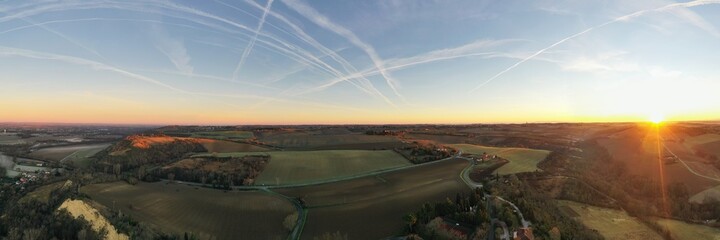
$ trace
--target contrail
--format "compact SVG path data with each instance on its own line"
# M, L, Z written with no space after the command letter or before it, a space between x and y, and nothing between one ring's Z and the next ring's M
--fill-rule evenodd
M113 72L139 80L157 85L177 92L187 93L187 91L176 88L154 79L130 72L111 66L98 62L81 58L69 56L34 51L23 49L0 46L0 56L15 56L38 59L55 60L73 64L87 66L97 70L101 70Z
M75 40L71 38L66 35L42 25L36 23L29 19L24 18L20 18L21 20L31 24L31 27L38 27L59 37L74 45L83 49L98 57L103 60L108 61L105 57L95 50L87 47Z
M508 57L502 53L496 52L475 52L476 50L505 44L513 42L524 41L520 39L504 39L500 40L481 40L477 41L457 47L437 50L414 56L405 58L393 59L386 60L386 66L384 70L388 71L392 71L401 69L416 65L438 61L458 58L475 56L496 57ZM381 74L380 70L376 68L371 68L358 73L352 74L346 77L352 78L367 77L379 74ZM301 94L318 91L327 88L343 81L343 78L338 78L327 83L305 91Z
M393 79L388 72L386 72L383 66L383 62L373 47L359 39L353 32L343 27L333 23L326 17L322 15L314 9L309 6L297 1L287 0L282 0L283 3L295 11L316 24L337 34L347 39L352 43L364 51L371 59L377 69L378 69L388 85L397 96L404 100L404 97L396 90L396 80Z
M265 7L262 15L260 19L254 35L249 42L241 57L239 62L233 73L233 79L237 79L239 72L247 57L250 53L251 52L260 31L261 31L267 15L270 10L273 0L268 0L268 1Z
M523 63L534 58L539 55L550 49L567 41L582 35L595 29L600 28L621 21L626 21L643 15L650 12L661 12L676 8L686 8L710 4L716 4L720 3L720 0L697 0L691 2L670 4L662 7L638 11L624 16L619 17L607 22L594 26L572 35L552 44L551 45L540 50L526 58L514 64L478 85L469 92L470 93L477 91L478 89L487 84Z
M269 15L281 21L291 28L297 34L292 34L272 24L268 23L268 25L282 32L301 40L320 51L334 60L341 65L346 72L353 73L358 71L346 60L334 51L329 49L323 45L306 33L298 26L280 14L270 11ZM306 53L305 55L316 61L324 66L336 77L348 82L362 91L367 93L372 96L378 97L392 106L396 106L387 97L378 90L375 87L369 80L363 77L357 78L346 78L343 73L328 64L312 54L303 50L297 50ZM262 10L265 8L250 0L245 1L252 6ZM239 10L242 10L230 5L223 4L229 7ZM360 83L354 83L353 80L356 80ZM357 85L359 84L364 86Z
M22 17L30 16L50 12L55 12L73 9L113 8L130 11L145 12L164 15L189 21L221 31L233 34L242 34L250 36L241 32L234 31L227 28L198 19L171 13L161 11L157 11L144 7L124 5L120 3L114 5L104 4L86 4L84 5L77 3L71 4L63 4L47 5L0 18L0 22L10 21ZM190 8L174 4L168 3L159 7L173 11L188 13L192 15L203 17L218 21L247 31L252 32L250 28L223 18ZM279 46L260 39L257 40L260 42L266 44L282 52L277 53L283 55L292 54L307 61L307 57L303 57ZM265 36L290 48L295 47L269 35ZM4 33L21 29L22 28L16 28L4 32ZM136 20L142 21L155 22L151 20ZM186 25L176 24L179 26L191 27ZM63 22L62 19L56 22Z
M179 93L197 96L206 96L230 98L239 98L248 99L267 100L315 106L329 108L341 108L347 110L363 111L360 109L355 109L327 104L308 101L301 101L294 99L293 100L276 98L264 96L244 94L245 95L195 92L185 90L174 87L155 79L101 63L81 58L63 55L35 51L23 49L0 46L0 56L13 56L37 59L52 60L89 67L93 69L112 72L128 77L160 86Z
M98 3L78 2L64 2L61 4L48 4L32 9L27 10L10 15L0 17L0 23L13 20L20 17L24 17L51 12L56 12L68 10L89 9L103 8L106 9L117 9L131 11L152 13L185 20L227 33L239 33L248 35L201 19L199 17L217 21L249 32L254 32L253 30L243 25L233 21L195 9L169 2L154 2L150 3L151 6L171 11L170 12L154 10L146 5L130 4L122 2L102 2ZM325 71L328 71L335 76L342 75L324 62L316 58L304 50L300 47L290 44L270 35L259 33L259 34L271 40L279 43L286 47L278 46L262 39L257 39L257 41L276 49L279 54L287 56L300 62L308 62L313 66ZM368 82L360 83L365 85L361 86L351 81L350 83L366 93L377 96L392 105L392 103ZM178 13L185 13L194 16L181 15ZM298 53L288 50L290 49L298 51ZM316 62L320 62L319 66Z
M57 36L78 47L82 48L82 49L87 51L103 60L107 61L107 59L94 49L91 49L87 47L75 40L71 38L66 35L40 24L35 23L35 22L30 19L25 17L20 16L17 18L31 25L28 27L38 27ZM5 10L0 10L0 12L5 12Z

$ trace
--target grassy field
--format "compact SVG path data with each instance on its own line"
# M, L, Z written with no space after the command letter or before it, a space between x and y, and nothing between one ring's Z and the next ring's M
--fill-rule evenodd
M269 149L245 143L241 143L219 140L214 141L209 141L201 143L207 150L207 151L211 153L215 152L217 153L240 152L255 152L268 151Z
M611 240L634 240L657 239L662 239L662 237L635 218L628 215L625 211L596 207L592 206L570 201L559 200L557 202L561 209L568 211L573 211L567 214L573 216L578 216L579 221L588 227L595 230L606 239Z
M461 150L465 153L476 154L481 154L485 152L491 155L497 155L510 161L495 171L496 173L503 174L510 174L522 172L531 172L537 170L537 164L541 161L545 159L550 152L546 150L541 150L522 148L506 148L490 147L468 144L451 144L450 147L456 148Z
M302 234L301 239L313 239L325 233L338 231L342 234L347 234L348 239L381 239L399 234L404 224L401 217L418 209L422 203L443 201L447 198L454 198L457 193L466 193L470 190L460 177L461 171L468 166L468 161L455 159L374 176L326 184L282 189L276 189L276 191L290 197L304 196L308 210L308 217Z
M389 149L402 144L395 136L386 136L359 134L312 134L304 132L275 132L273 133L263 133L259 140L266 143L277 146L290 149L301 149L305 150L309 149L316 150L343 149L350 149L367 150L380 149L384 148Z
M208 138L222 140L238 140L249 139L254 137L254 133L247 131L217 131L213 132L196 132L192 133L191 137L204 138Z
M186 232L192 232L201 239L286 239L290 231L285 230L282 223L287 216L295 212L294 206L286 199L260 192L239 192L235 191L225 192L218 190L192 187L178 184L152 183L142 183L133 186L122 182L110 183L89 185L81 188L81 192L88 194L93 200L100 203L109 208L115 207L121 209L123 213L131 215L135 219L145 224L149 224L166 232L173 233L181 237Z
M367 150L326 150L322 151L287 151L265 152L250 152L217 154L218 157L227 156L264 155L269 154L271 157L269 164L256 180L255 185L280 185L309 183L343 177L351 176L386 169L411 165L410 162L400 155L390 150L371 151Z
M692 224L674 220L664 219L658 219L657 223L668 228L674 237L678 240L697 240L701 239L708 240L720 240L720 229L710 227L696 224Z

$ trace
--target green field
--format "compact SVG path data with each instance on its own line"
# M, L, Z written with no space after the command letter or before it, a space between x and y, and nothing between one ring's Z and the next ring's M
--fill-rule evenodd
M573 216L577 216L578 220L591 229L595 230L606 239L613 240L634 240L657 239L662 239L662 237L637 219L620 210L597 207L570 201L561 200L557 201L559 207L568 211L573 211L567 214Z
M381 150L377 151L361 150L325 150L321 151L287 151L265 152L220 153L216 156L270 155L271 159L267 167L259 176L254 185L277 185L300 184L310 183L368 173L380 170L393 168L411 165L411 163L402 156L391 150ZM208 154L195 155L198 156L206 155Z
M702 225L694 224L687 223L679 221L666 219L658 219L657 223L668 228L674 237L678 240L696 240L700 239L709 240L720 240L720 229L710 227Z
M120 209L124 214L128 214L134 219L166 232L171 233L182 238L185 232L192 233L200 239L286 239L289 233L283 226L282 222L288 216L296 212L295 207L287 200L281 197L262 192L254 192L222 191L213 189L199 188L179 184L151 183L140 183L136 185L130 185L124 182L107 183L88 185L81 188L81 192L89 195L91 199L109 208Z
M496 170L495 172L499 174L511 174L523 172L532 172L537 170L537 164L546 158L550 151L524 148L509 148L491 147L468 144L452 144L447 146L449 146L463 151L463 153L478 154L486 153L490 155L495 155L509 160L509 162Z
M212 132L196 132L192 133L191 137L200 138L206 138L222 140L240 140L249 139L254 137L254 133L247 131L216 131Z

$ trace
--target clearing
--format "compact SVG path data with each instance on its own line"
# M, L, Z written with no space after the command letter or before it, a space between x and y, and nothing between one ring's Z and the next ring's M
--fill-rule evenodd
M324 150L322 151L286 151L262 152L218 153L217 157L232 156L261 155L270 155L271 157L268 165L256 180L255 185L279 185L302 184L312 183L364 174L387 169L412 165L409 161L392 150L381 150L377 151L361 150ZM201 154L195 156L202 156L208 154Z
M35 199L41 202L46 203L48 202L50 195L52 191L60 188L66 185L66 182L61 181L54 183L50 184L39 187L32 191L28 193L19 200L19 202L23 203L31 201L33 199Z
M597 207L570 201L558 200L557 202L561 209L568 211L571 210L570 216L578 216L578 220L591 229L597 230L600 235L609 240L616 239L628 240L662 239L662 237L637 219L620 210Z
M538 169L537 164L546 158L550 151L524 148L511 148L491 147L468 144L452 144L447 146L449 146L463 151L463 153L478 154L486 153L490 155L495 155L509 160L509 162L496 170L495 172L499 174L511 174L523 172L532 172Z
M140 183L136 185L130 185L124 182L95 184L82 187L81 192L88 194L93 200L102 204L107 207L121 208L122 212L130 215L137 220L181 237L186 232L195 234L199 239L286 239L290 232L283 227L283 221L287 216L296 212L295 207L286 199L263 192L254 192L222 191L213 189L199 188L179 184L151 183Z

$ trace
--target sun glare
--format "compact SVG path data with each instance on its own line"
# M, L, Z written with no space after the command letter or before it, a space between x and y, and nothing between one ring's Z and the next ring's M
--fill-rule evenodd
M663 116L658 114L655 114L650 116L649 121L655 124L661 124L659 123L663 122L664 118Z

